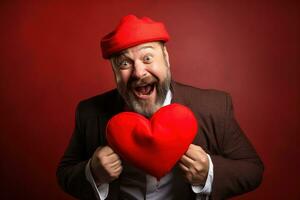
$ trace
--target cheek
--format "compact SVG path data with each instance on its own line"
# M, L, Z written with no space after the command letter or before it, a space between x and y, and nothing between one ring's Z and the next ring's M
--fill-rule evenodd
M122 70L124 71L120 71L119 74L120 82L125 83L125 85L128 81L131 75L131 71L129 70Z
M167 67L163 65L164 66L156 67L158 68L153 68L153 70L151 72L152 75L156 77L161 81L162 81L166 78L167 74L168 67L167 69Z
M155 63L151 68L151 73L157 77L161 81L162 81L166 78L168 70L169 70L169 67L167 66L165 61L163 57L155 61Z

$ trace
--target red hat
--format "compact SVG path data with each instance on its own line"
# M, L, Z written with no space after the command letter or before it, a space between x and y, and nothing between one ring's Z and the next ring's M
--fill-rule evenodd
M155 41L160 41L167 42L170 38L163 23L154 21L147 17L144 17L140 19L133 15L127 15L122 18L119 24L114 31L108 34L102 38L101 42L102 54L103 58L107 59L113 54L119 52L123 50L137 45L143 43Z

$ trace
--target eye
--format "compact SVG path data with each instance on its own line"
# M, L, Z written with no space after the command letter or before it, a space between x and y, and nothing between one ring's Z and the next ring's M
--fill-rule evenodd
M151 55L146 55L145 57L144 55L143 62L148 64L152 62L153 58L153 56Z
M120 69L127 69L131 67L131 63L127 60L122 60L121 63L120 61L118 65Z

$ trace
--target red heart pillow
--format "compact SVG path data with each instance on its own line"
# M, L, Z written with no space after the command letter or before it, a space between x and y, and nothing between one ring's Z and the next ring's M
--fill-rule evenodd
M171 170L176 163L187 150L189 146L192 142L197 132L197 122L191 110L184 106L179 104L171 104L161 108L152 116L150 120L137 113L131 112L123 112L116 115L109 120L106 129L107 140L110 146L123 158L135 166L156 177L159 179Z

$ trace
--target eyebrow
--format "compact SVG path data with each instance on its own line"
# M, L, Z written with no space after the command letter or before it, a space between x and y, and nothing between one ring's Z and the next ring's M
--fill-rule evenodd
M128 50L125 50L121 52L117 55L116 54L116 59L120 59L122 57L131 58L126 55L128 52ZM138 51L149 48L154 49L154 47L150 45L146 45L148 46L143 46L137 49L140 50Z
M130 59L126 54L125 52L115 57L114 61L116 65L117 64L118 65L121 60L125 58L126 59Z
M154 47L149 45L147 46L143 46L137 49L140 50L148 48L154 49Z

